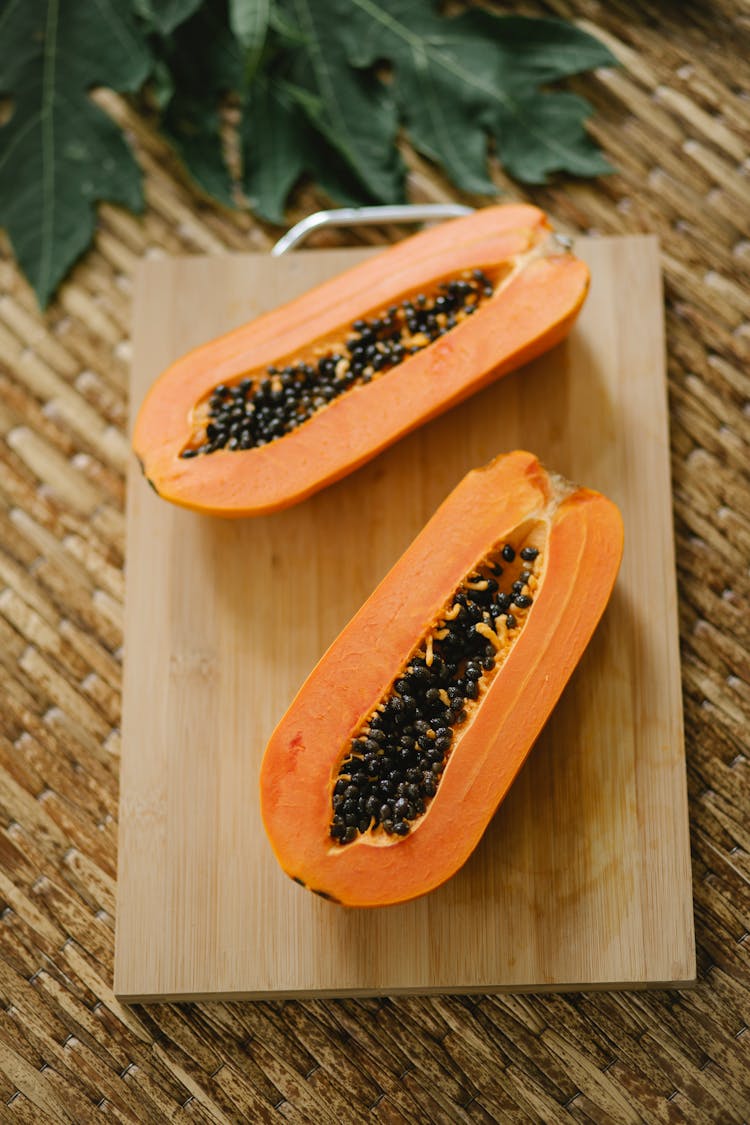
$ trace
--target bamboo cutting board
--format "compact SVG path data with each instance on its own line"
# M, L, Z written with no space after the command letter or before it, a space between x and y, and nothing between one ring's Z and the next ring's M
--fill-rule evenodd
M675 585L661 292L656 241L647 237L581 241L576 249L592 266L593 290L569 342L412 435L343 481L287 512L250 521L222 522L176 509L156 498L133 465L129 479L125 672L115 993L126 1001L683 984L694 980L695 967ZM373 911L348 910L320 900L294 884L278 869L260 823L256 777L265 741L310 668L466 470L514 447L527 447L564 475L608 493L622 508L626 531L625 557L612 602L565 694L475 854L450 883L414 903ZM179 353L301 292L364 256L364 251L310 251L275 260L261 255L148 261L141 271L136 306L132 402L138 406L150 381Z

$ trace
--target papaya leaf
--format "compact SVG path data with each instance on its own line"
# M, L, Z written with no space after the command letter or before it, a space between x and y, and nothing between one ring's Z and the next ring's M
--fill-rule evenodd
M283 207L289 192L304 171L304 149L306 130L301 114L284 93L279 83L265 76L260 76L253 85L244 108L242 134L244 165L244 184L251 208L271 223L284 224Z
M148 29L156 31L165 36L170 34L193 14L201 4L202 0L133 0L134 11L143 19Z
M229 21L232 32L244 50L244 82L249 85L256 72L260 63L268 32L270 13L270 0L229 0Z
M0 129L0 223L6 226L20 262L44 306L67 269L92 240L96 202L104 198L138 211L142 207L141 175L119 130L89 96L92 87L104 84L119 92L136 92L149 80L150 104L159 108L161 128L201 188L228 206L233 204L233 186L222 139L223 107L228 96L241 111L239 135L243 185L257 214L281 224L286 198L302 175L310 175L335 202L397 202L404 198L405 170L396 140L403 131L417 150L440 166L459 189L494 194L487 157L494 151L509 174L526 183L542 183L557 171L587 177L611 170L584 127L591 108L584 99L553 84L591 68L616 64L614 58L598 40L562 20L499 16L475 8L458 16L442 16L435 0L128 0L0 0L0 98L10 113Z
M296 45L305 42L305 37L295 22L274 2L270 8L269 19L269 29L275 32L278 40L283 46Z
M91 241L95 225L95 203L105 199L138 211L142 206L141 174L116 124L88 97L91 87L105 84L118 91L137 91L149 72L150 60L146 45L127 7L114 0L98 0L90 5L71 0L8 0L0 14L0 95L11 99L11 117L0 130L0 223L6 227L21 267L34 287L41 305L45 307L61 278Z
M429 0L328 0L323 4L318 0L316 7L329 9L329 30L336 35L349 62L366 69L385 57L393 66L392 93L415 148L441 165L455 184L467 191L494 192L487 174L487 139L492 136L505 171L525 183L543 183L550 172L563 171L587 177L612 170L584 130L583 122L592 111L586 100L564 92L540 91L540 86L593 67L612 65L617 61L599 41L564 21L495 16L476 10L451 19L438 15Z
M382 203L403 200L405 170L395 145L398 122L395 103L387 86L367 69L356 69L349 64L346 39L339 24L348 21L354 9L348 0L286 0L282 9L299 28L302 38L299 44L290 47L286 59L288 80L295 100L306 116L308 125L323 137L327 146L333 148L360 184L360 189Z
M287 83L262 74L254 83L245 106L242 128L245 190L253 210L268 221L280 225L284 223L284 203L291 189L302 175L308 173L336 203L352 205L373 202L373 197L361 185L335 150L319 135L312 130L299 102L301 94Z
M585 177L612 171L583 126L591 111L587 101L568 92L548 89L549 84L594 67L614 65L616 60L598 40L563 20L495 16L480 10L447 19L439 14L431 0L276 0L274 20L298 27L299 41L287 41L283 62L287 89L321 143L335 152L359 185L356 193L388 203L402 199L404 170L394 144L401 125L417 150L440 165L456 186L469 192L494 194L496 190L487 170L490 140L507 172L525 183L544 183L550 173L562 171ZM275 131L265 130L256 116L255 128L269 156L277 145L284 155L285 184L294 184L293 166L301 167L300 121L288 109L277 119ZM266 213L280 214L279 191ZM311 145L308 141L306 163L309 170ZM272 199L266 190L258 198Z
M193 177L202 189L227 206L233 205L231 178L224 159L220 131L220 107L222 95L241 87L243 70L242 52L228 25L226 3L222 0L209 0L167 40L157 48L162 52L160 62L170 73L172 84L171 95L163 108L162 129Z

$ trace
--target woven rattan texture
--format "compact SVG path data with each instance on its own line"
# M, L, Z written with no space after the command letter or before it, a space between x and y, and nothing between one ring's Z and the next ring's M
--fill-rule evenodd
M597 107L592 129L619 171L597 183L560 183L528 194L568 229L604 233L653 231L662 239L667 304L673 471L699 970L698 988L682 992L161 1006L126 1009L111 994L120 704L124 484L130 316L134 269L142 255L264 249L275 233L200 200L149 127L120 100L102 94L102 103L127 126L145 171L148 207L142 220L104 205L95 249L76 269L45 318L40 315L6 248L0 267L0 857L0 1119L11 1121L258 1121L513 1122L546 1121L738 1123L750 1118L750 852L747 723L750 699L750 488L750 384L746 371L750 341L749 14L739 0L709 4L557 2L526 5L524 11L574 18L603 35L623 65L576 83ZM412 157L414 198L450 198L440 178ZM309 188L296 197L293 219L324 202ZM397 232L369 232L360 237L380 242Z

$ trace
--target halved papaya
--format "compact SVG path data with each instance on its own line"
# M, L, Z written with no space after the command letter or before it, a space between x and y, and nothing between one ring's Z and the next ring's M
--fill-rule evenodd
M532 454L518 450L466 475L316 666L279 723L265 750L260 776L261 809L266 831L282 869L295 880L324 897L349 906L369 907L403 902L430 891L452 876L470 855L509 788L583 652L608 601L621 560L623 525L616 505L599 493L575 486L543 468Z
M147 478L162 498L202 512L229 517L256 515L287 507L355 469L402 436L512 369L542 353L567 335L584 300L589 282L588 268L556 241L544 213L531 205L515 204L487 208L413 236L285 305L187 354L166 370L149 391L135 421L133 445Z

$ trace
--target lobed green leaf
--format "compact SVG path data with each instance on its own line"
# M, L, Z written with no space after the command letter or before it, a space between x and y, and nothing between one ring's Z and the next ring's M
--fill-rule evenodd
M0 16L0 93L13 99L10 119L0 130L0 223L6 227L20 264L35 289L41 306L45 306L62 277L90 242L95 224L95 204L103 198L137 211L142 207L141 174L117 126L89 99L90 88L105 84L118 91L138 90L149 72L150 60L146 45L129 11L114 0L97 0L89 6L72 0L8 0Z
M563 78L616 62L608 50L593 37L563 20L499 16L475 9L455 17L442 17L432 0L129 0L7 0L0 11L0 97L10 98L10 118L0 129L0 217L42 305L93 236L96 202L104 198L138 211L142 204L140 173L118 128L89 98L90 88L101 83L121 92L136 92L149 77L152 99L161 110L161 127L201 188L228 206L233 204L233 188L221 139L221 102L230 93L241 108L240 140L243 186L257 214L281 224L288 195L303 175L310 175L337 203L396 202L404 198L405 169L396 142L403 129L417 150L439 165L456 186L471 193L494 194L487 157L494 150L508 173L524 183L543 183L555 172L592 177L612 170L584 128L592 109L583 98L551 87Z

